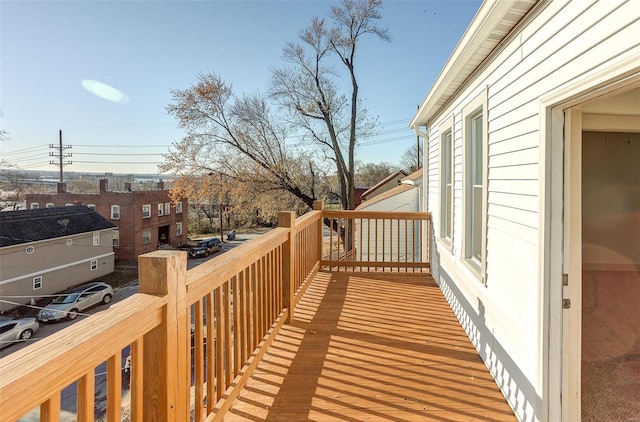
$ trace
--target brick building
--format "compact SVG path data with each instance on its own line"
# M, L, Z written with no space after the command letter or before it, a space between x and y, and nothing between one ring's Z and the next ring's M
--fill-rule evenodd
M39 208L76 205L86 205L117 226L118 230L114 234L113 245L117 260L135 260L140 255L167 246L187 243L188 205L186 197L177 203L172 203L162 181L158 185L158 190L146 191L132 191L130 182L125 184L125 190L116 192L108 190L107 179L101 179L99 193L66 193L66 185L62 183L58 184L57 193L41 194L28 194L26 200L28 208Z

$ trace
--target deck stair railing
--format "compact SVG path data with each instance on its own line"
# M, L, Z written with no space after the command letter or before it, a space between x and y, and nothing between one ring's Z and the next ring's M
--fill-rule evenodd
M430 218L429 213L370 213L354 211L327 211L318 203L313 211L297 218L292 212L280 213L278 228L187 271L185 252L160 250L139 257L139 292L103 311L0 359L0 422L18 420L28 413L38 413L41 421L59 421L64 414L71 413L81 422L103 417L109 421L120 421L124 412L133 421L203 421L222 420L281 327L293 318L293 309L309 283L319 270L358 271L423 271L428 269ZM123 373L123 365L128 356L131 362L130 373ZM69 389L73 391L74 403L68 403Z

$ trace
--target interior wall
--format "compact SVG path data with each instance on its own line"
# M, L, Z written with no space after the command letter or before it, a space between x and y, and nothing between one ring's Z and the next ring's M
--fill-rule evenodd
M583 228L583 260L584 268L590 270L607 270L640 271L640 133L602 132L594 132L584 131L583 136L583 169L582 174Z

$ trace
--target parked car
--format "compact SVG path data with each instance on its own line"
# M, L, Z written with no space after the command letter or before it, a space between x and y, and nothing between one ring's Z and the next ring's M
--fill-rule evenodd
M17 342L24 341L30 339L39 328L39 322L34 318L15 318L0 316L0 348L3 348Z
M211 238L209 239L201 240L197 245L189 250L189 257L196 258L205 257L212 253L222 251L222 242L217 238Z
M77 286L56 296L49 304L38 312L37 319L43 322L65 319L72 320L76 318L78 313L98 304L108 304L111 300L113 296L113 289L109 284L102 282L92 282Z

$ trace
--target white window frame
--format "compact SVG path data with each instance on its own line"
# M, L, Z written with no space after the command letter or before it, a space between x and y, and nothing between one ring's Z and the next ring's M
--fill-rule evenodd
M45 208L51 208L55 207L55 204L53 203L49 203L51 202L45 204Z
M146 204L142 205L142 218L150 218L151 216L151 204Z
M32 202L30 205L30 209L38 209L39 207L39 203L37 202Z
M177 222L176 225L176 236L181 236L183 233L183 229L182 222Z
M119 231L117 230L113 230L113 232L112 243L114 247L118 247L119 245Z
M164 212L164 204L162 203L158 203L158 216L162 216L164 215L163 210Z
M117 220L120 219L120 206L116 204L112 205L111 206L111 219Z
M35 276L37 277L33 277L32 284L32 288L34 291L37 290L41 289L43 285L43 277L41 276Z
M487 93L486 89L463 109L463 149L462 153L463 169L463 213L462 260L480 281L486 283L486 248L487 196L488 152ZM481 135L482 139L478 142L477 135ZM476 121L479 117L483 118L481 122ZM476 168L479 164L481 169ZM480 126L475 126L478 122Z
M98 268L98 260L96 259L90 261L90 271L96 271Z
M151 242L151 229L149 228L147 228L142 230L142 244L150 244Z
M92 210L95 211L96 209L96 205L94 204L87 204L87 207Z
M94 232L93 235L92 242L93 246L99 246L100 244L100 232Z
M181 201L176 203L176 213L179 214L183 212L183 203Z
M171 204L172 203L168 202L164 204L164 214L166 215L170 215L171 213Z
M439 128L440 138L440 201L439 238L450 251L452 248L453 242L455 182L455 156L454 119L453 115L444 122Z
M70 207L76 205L73 203L65 203L66 208L67 207Z

